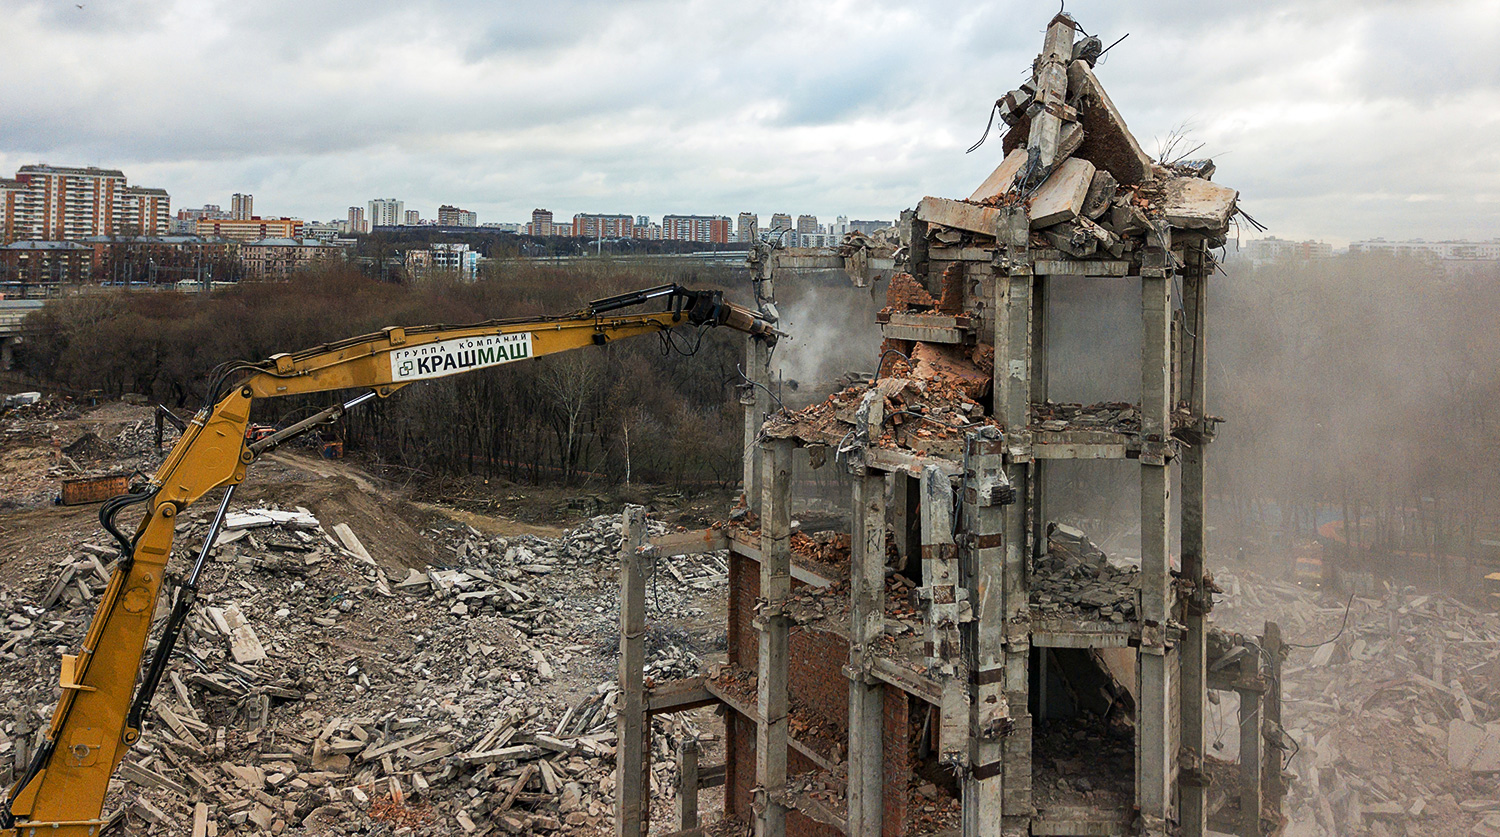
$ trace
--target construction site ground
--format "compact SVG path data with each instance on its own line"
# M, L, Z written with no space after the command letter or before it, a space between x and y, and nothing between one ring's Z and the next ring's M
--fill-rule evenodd
M476 478L417 486L388 482L352 461L324 460L300 449L263 457L235 498L232 510L305 510L314 522L256 528L219 548L206 576L203 598L208 609L237 607L264 646L265 660L235 667L232 643L203 618L189 620L183 643L205 667L176 662L143 735L116 777L106 811L126 811L133 833L191 834L195 805L202 801L220 833L611 833L613 716L608 707L618 651L617 512L625 499L652 506L654 533L718 521L730 505L726 492L686 495L635 487L613 492L519 486ZM1500 739L1500 618L1438 591L1391 590L1375 598L1336 596L1292 584L1290 557L1266 548L1213 554L1212 568L1225 593L1213 616L1224 629L1252 633L1276 619L1292 649L1283 674L1291 785L1287 834L1466 835L1500 813L1498 774L1477 761ZM114 402L98 408L0 418L0 761L6 782L56 701L59 654L76 652L103 582L82 567L93 557L109 562L95 505L53 506L60 478L74 473L151 468L156 460L148 408ZM658 681L704 672L724 658L727 586L712 555L677 559L648 585L648 673ZM675 748L684 736L701 736L704 767L723 763L722 727L709 709L654 721L653 834L675 829ZM1055 804L1098 804L1107 783L1050 780L1044 769L1037 799ZM215 499L209 496L179 524L177 567L197 551ZM1210 759L1234 757L1233 698L1210 719ZM1061 744L1036 762L1069 774L1080 756ZM364 564L332 532L346 524L379 567ZM719 815L721 788L704 791L699 806L709 821ZM249 668L254 671L225 695L214 688ZM46 605L64 574L73 579Z
M729 507L723 492L693 495L639 488L600 492L521 486L476 478L414 488L382 480L351 460L323 460L310 450L282 450L258 460L234 498L230 515L263 509L310 513L315 529L269 526L216 550L199 597L210 609L236 605L264 646L266 660L236 669L228 641L191 617L180 645L208 662L205 683L254 668L248 696L218 694L193 680L193 668L178 660L172 668L184 690L164 681L157 701L189 725L190 741L152 716L113 784L105 812L126 811L131 833L192 834L195 803L204 801L220 833L612 833L614 715L609 706L618 658L617 543L609 543L623 501L640 501L652 509L653 534L680 525L697 526ZM77 652L103 583L82 571L59 600L43 606L61 571L92 555L109 564L98 504L54 505L60 478L77 473L150 471L158 461L150 408L116 402L96 408L13 413L0 420L0 710L0 778L9 785L20 753L46 725L57 696L59 652ZM656 580L648 594L648 667L658 680L691 675L723 657L726 585L712 581L718 565L707 555L702 583ZM675 751L683 735L701 737L703 767L723 763L722 727L708 708L655 721L659 776L653 776L653 834L676 830ZM195 556L219 496L214 492L181 518L173 560L179 573ZM533 597L511 609L464 595L464 567L520 597ZM365 760L349 750L352 735L396 743L425 733L426 739ZM472 749L499 726L522 751L506 761ZM348 554L332 531L344 523L378 565L378 571ZM705 821L716 820L723 789L711 787L699 797ZM546 735L590 712L597 716L574 734ZM257 693L269 693L269 718L255 719ZM687 556L675 559L672 572L695 573ZM547 543L563 556L550 565ZM435 581L410 584L433 569ZM440 587L457 574L460 587Z

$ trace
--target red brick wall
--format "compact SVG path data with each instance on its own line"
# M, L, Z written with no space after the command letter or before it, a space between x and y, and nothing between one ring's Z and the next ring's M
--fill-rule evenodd
M845 638L829 631L796 626L790 633L789 642L790 661L789 682L791 698L800 710L810 712L836 728L840 737L847 737L849 713L849 681L842 671L849 661L849 643Z
M759 564L736 553L730 552L728 580L730 593L728 597L728 659L730 663L752 670L756 670L758 658L758 634L751 624L759 594Z
M908 695L887 684L884 688L882 745L885 782L883 798L883 837L900 837L905 834L910 769L909 754Z

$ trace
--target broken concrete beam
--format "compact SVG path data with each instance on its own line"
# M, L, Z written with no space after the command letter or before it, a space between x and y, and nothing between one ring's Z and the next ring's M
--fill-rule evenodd
M977 203L982 203L996 199L1008 193L1015 181L1016 177L1025 165L1028 157L1026 149L1018 148L1009 153L999 165L972 194L968 200Z
M1173 179L1166 184L1163 215L1167 222L1176 228L1218 230L1227 228L1230 216L1234 213L1238 191L1200 178L1187 177Z
M1032 229L1043 228L1078 218L1082 211L1096 167L1086 160L1074 157L1064 161L1037 190L1031 201L1028 212Z
M1077 103L1079 118L1086 135L1076 155L1094 163L1096 167L1106 169L1122 184L1136 184L1152 179L1151 159L1141 148L1090 67L1085 62L1076 61L1068 66L1068 101Z
M964 230L992 237L996 236L997 226L1003 213L998 209L966 202L928 196L922 199L917 208L917 219L933 225Z
M333 526L333 531L343 545L345 549L371 566L376 566L376 562L359 540L347 523L340 523Z

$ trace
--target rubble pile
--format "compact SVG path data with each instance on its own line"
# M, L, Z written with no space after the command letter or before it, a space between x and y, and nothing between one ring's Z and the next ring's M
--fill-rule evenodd
M60 480L153 472L163 459L164 451L156 448L154 425L144 417L149 412L136 405L114 402L91 410L85 415L76 403L66 397L49 395L33 403L7 409L0 419L0 507L34 507L53 503L58 499ZM178 432L172 427L163 442L168 449Z
M1121 623L1134 618L1140 591L1139 567L1116 565L1078 529L1062 524L1049 524L1048 552L1035 562L1031 579L1031 605L1043 615L1074 615L1096 620Z
M345 522L328 528L306 509L269 507L231 511L217 540L202 585L139 741L123 761L106 810L123 810L139 833L185 834L196 818L221 833L276 833L301 827L312 833L482 834L609 833L613 806L618 618L608 577L619 564L620 516L601 516L559 538L487 538L465 526L447 532L453 566L407 571L407 579L392 581ZM57 565L0 588L0 779L8 783L36 751L56 698L57 650L77 648L118 555L103 537L78 545ZM697 674L702 641L678 626L648 635L648 676L663 680ZM706 738L686 715L653 718L653 796L664 801L675 794L676 749L684 738ZM211 510L180 514L177 567L187 565L206 534ZM707 578L724 565L711 555L673 558L686 578ZM661 584L662 611L687 614L696 610L676 582ZM578 596L581 586L601 591L597 597Z
M811 445L827 445L839 449L848 445L856 434L857 413L871 401L879 402L882 434L871 442L876 447L925 454L951 456L959 454L966 435L983 426L1000 426L965 389L965 381L944 375L922 378L902 359L890 364L890 373L867 385L849 387L801 411L779 413L768 417L762 432L770 438L795 438Z
M1033 404L1033 429L1050 432L1075 431L1100 431L1120 434L1137 435L1141 433L1141 417L1139 405L1125 402L1103 402L1086 406L1078 403L1060 403L1049 400ZM1174 431L1190 425L1192 416L1186 408L1179 406L1171 415Z
M577 633L585 626L612 635L617 621L618 591L615 581L623 535L620 515L601 515L590 519L553 540L532 535L487 538L469 526L429 533L445 542L456 558L453 567L408 570L408 577L395 585L399 590L429 590L441 598L452 598L454 615L487 610L502 614L528 634L560 636ZM648 563L647 612L654 619L671 621L705 616L704 610L696 604L704 593L721 589L728 578L727 551L668 557L655 555ZM670 530L662 521L650 520L647 526L649 538L664 535ZM577 595L580 589L600 592L586 607Z
M1247 573L1219 581L1231 595L1215 607L1215 621L1242 631L1259 632L1264 619L1279 620L1288 647L1282 675L1285 705L1282 724L1288 736L1282 756L1294 776L1289 802L1297 834L1480 835L1500 833L1500 615L1482 612L1450 596L1388 589L1382 599L1332 597Z

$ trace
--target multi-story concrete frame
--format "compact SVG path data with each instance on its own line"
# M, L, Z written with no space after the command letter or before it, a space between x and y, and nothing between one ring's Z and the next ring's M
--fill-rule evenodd
M1207 573L1206 472L1217 420L1208 413L1207 307L1214 248L1223 243L1239 196L1191 167L1160 167L1142 152L1092 72L1097 40L1074 47L1078 26L1061 13L1050 23L1032 83L1009 104L1004 163L966 200L924 198L899 224L908 275L894 277L878 322L885 341L878 377L860 394L772 416L764 350L748 349L744 525L663 537L642 550L640 521L627 517L623 557L617 833L640 834L649 791L642 716L717 703L725 720L726 763L703 769L684 750L681 775L722 775L727 816L753 823L756 837L929 834L993 837L1048 835L1203 837L1209 830L1258 837L1281 828L1282 754L1265 743L1280 740L1280 632L1270 623L1260 637L1219 633L1208 643L1215 588ZM729 549L728 665L694 679L641 684L645 562L716 547ZM1055 419L1053 295L1068 287L1083 300L1123 286L1139 293L1140 349L1115 398L1133 403L1127 422ZM1057 477L1110 463L1134 471L1139 492L1140 567L1117 574L1106 556L1072 559L1061 541L1086 542L1083 533L1048 525L1064 499ZM844 554L809 556L791 531L794 468L843 468L851 514ZM1204 725L1209 691L1238 693L1239 764L1210 759ZM985 403L923 401L962 380ZM681 831L695 833L697 787L684 777ZM1069 594L1069 578L1112 579ZM1141 189L1161 197L1144 211L1134 199Z

